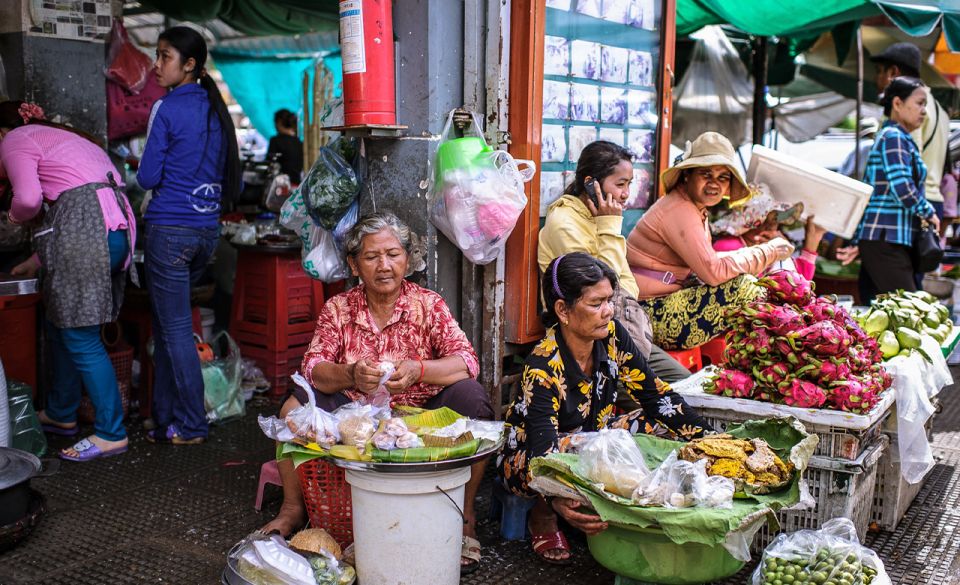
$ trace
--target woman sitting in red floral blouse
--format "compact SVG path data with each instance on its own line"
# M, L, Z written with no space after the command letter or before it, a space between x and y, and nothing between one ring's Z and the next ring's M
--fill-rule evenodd
M397 369L385 385L392 395L391 405L405 405L434 409L446 406L463 415L476 419L493 419L493 411L486 392L475 379L479 369L477 355L440 295L405 280L408 269L410 229L391 213L374 213L360 218L348 234L344 246L348 263L361 284L355 288L329 299L319 314L314 337L303 359L302 373L313 385L317 406L330 411L376 390L381 376L379 364L384 361L392 362ZM278 516L263 528L266 532L276 530L286 536L305 521L306 515L298 479L291 460L280 460L278 466L284 488L284 501ZM474 464L471 479L465 487L464 516L463 573L475 569L480 560L480 545L476 539L474 501L483 473L485 462ZM309 401L306 392L299 387L281 408L281 418L294 408Z

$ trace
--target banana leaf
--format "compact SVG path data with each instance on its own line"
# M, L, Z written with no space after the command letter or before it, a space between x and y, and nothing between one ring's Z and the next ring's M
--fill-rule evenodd
M371 453L373 460L379 462L404 463L440 461L468 457L477 453L480 445L480 439L474 439L463 444L451 447L428 447L404 449L399 449L388 451L373 449Z
M419 431L423 429L436 429L445 427L464 417L448 407L441 407L443 408L432 410L421 410L417 413L401 417L405 424L412 430L421 434Z
M804 469L817 443L817 438L806 433L799 422L791 418L775 418L764 421L752 421L729 427L726 432L740 438L764 438L775 451L790 458L798 470L785 490L770 494L750 494L747 498L734 500L732 509L645 507L634 505L628 500L606 492L578 473L580 456L571 454L551 454L533 459L530 463L531 476L549 478L571 486L588 499L599 516L605 521L623 526L643 528L660 528L669 539L678 544L693 542L712 546L724 542L730 533L744 529L759 517L766 516L768 523L776 527L775 510L798 503L800 499L800 470ZM671 452L683 446L682 442L672 441L645 435L638 435L634 438L650 468L658 467Z

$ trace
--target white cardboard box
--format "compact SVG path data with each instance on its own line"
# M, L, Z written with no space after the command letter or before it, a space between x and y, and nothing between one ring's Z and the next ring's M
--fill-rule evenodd
M845 238L852 238L874 188L869 185L794 157L757 145L753 149L747 175L748 182L765 184L769 186L772 197L777 200L792 203L802 202L804 206L804 217L814 214L816 223L830 232Z

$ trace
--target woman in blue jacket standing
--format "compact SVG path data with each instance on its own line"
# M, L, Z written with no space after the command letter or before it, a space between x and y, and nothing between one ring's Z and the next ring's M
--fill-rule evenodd
M147 138L137 177L143 188L152 190L152 196L144 215L146 225L145 262L147 285L152 305L155 373L153 400L153 417L157 426L147 437L149 441L177 444L198 444L205 440L208 430L204 405L201 367L193 338L190 300L191 286L201 277L218 241L221 204L235 197L240 188L241 172L234 126L218 89L206 71L207 48L202 36L191 28L178 26L166 30L159 35L154 71L157 81L169 92L153 106Z

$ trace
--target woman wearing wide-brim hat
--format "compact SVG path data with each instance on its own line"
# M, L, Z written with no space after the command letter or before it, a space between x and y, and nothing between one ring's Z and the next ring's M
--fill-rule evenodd
M654 342L667 349L684 349L699 346L720 335L725 329L722 307L750 302L761 294L753 278L775 262L790 257L794 248L786 239L778 237L761 244L726 253L718 253L713 249L708 216L708 209L726 200L733 208L743 204L750 198L750 191L735 163L734 149L729 140L716 132L705 132L690 144L678 162L661 175L661 184L665 194L639 220L627 241L627 258L640 290L640 302L653 322Z

